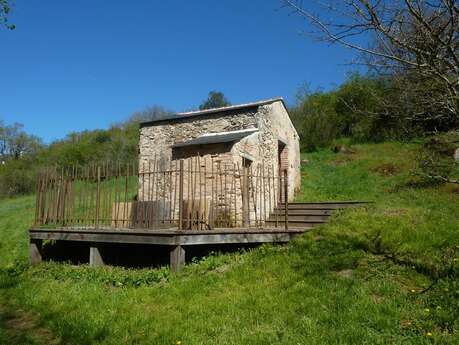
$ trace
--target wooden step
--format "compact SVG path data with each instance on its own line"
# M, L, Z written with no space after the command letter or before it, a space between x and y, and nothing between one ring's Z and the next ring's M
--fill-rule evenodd
M306 225L302 223L294 225L289 222L289 230L298 230L300 229L305 231L307 230L314 229L312 228L318 224L310 225ZM266 222L264 226L266 228L274 228L281 229L285 228L284 223L280 223L279 221L277 228L275 222Z
M324 222L328 221L330 215L318 215L292 214L290 212L288 216L289 222L294 222L301 221L299 222L308 221L320 221ZM268 220L271 221L276 221L276 216L275 214L271 214ZM284 220L284 214L278 214L277 216L277 220Z
M300 228L305 227L309 228L318 225L326 223L325 221L290 221L289 219L288 223L289 227L298 227ZM279 227L284 227L285 222L280 220L276 223L276 221L267 220L265 223L268 227L273 226L275 227L277 223Z
M290 204L289 202L288 207L288 209L291 210L297 209L298 210L317 210L315 209L322 210L335 210L347 208L352 208L362 206L362 203L358 204L354 203L321 203L313 204L309 203L305 204L296 203ZM281 204L275 209L280 210L286 209L284 204Z
M362 206L370 202L352 201L329 201L327 202L289 203L288 206L288 224L289 228L312 228L315 226L326 223L335 210ZM268 219L265 223L265 227L276 227L280 228L284 227L285 213L285 203L280 203L273 211Z
M332 214L334 210L326 209L290 209L289 207L288 211L289 215L313 215L328 216L332 215ZM276 209L270 214L275 215L283 216L285 213L284 209Z
M352 200L348 201L333 201L313 202L289 202L289 205L331 205L329 204L336 205L347 205L352 204L357 205L366 204L370 204L373 202L367 201L359 201ZM280 201L279 205L284 205L284 203Z

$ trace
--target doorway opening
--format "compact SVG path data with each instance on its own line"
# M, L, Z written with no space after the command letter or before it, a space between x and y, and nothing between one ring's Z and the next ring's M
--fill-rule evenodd
M284 197L285 193L284 186L285 186L284 181L285 171L287 171L289 165L288 158L288 149L286 143L282 141L278 140L278 168L279 180L278 178L279 183L278 187L279 193L279 202L285 202Z

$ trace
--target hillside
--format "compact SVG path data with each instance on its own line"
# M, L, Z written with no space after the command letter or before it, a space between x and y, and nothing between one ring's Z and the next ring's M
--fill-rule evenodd
M284 246L267 246L231 254L216 254L190 264L179 275L172 275L167 268L132 270L116 267L96 269L47 262L35 268L27 268L27 229L33 218L34 197L24 197L0 201L0 343L11 344L93 343L104 344L140 343L153 344L458 344L459 337L459 188L451 185L431 186L421 184L411 176L417 144L382 143L353 146L353 153L334 153L329 150L303 155L309 161L303 165L301 201L347 200L352 199L374 201L373 205L353 210L345 210L333 216L331 222Z

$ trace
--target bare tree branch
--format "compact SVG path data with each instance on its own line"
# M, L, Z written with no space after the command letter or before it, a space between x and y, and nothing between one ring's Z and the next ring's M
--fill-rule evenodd
M319 40L335 43L360 52L364 64L381 73L394 75L400 78L407 78L412 81L416 80L419 85L434 85L434 89L428 102L442 108L439 112L433 116L459 117L459 7L456 0L342 0L314 1L282 0L283 6L290 9L294 13L307 19L312 30L311 34ZM361 41L368 41L372 44L364 45ZM426 97L428 93L420 89Z

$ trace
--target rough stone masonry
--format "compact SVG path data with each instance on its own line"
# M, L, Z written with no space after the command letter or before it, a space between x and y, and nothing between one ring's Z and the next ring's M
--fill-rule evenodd
M299 137L290 119L286 106L281 98L277 98L263 101L214 109L177 114L169 118L142 123L140 128L139 157L139 171L166 171L177 168L180 160L187 160L190 169L199 169L200 182L184 180L184 198L189 199L196 194L196 188L200 189L199 198L204 200L213 198L214 181L201 179L202 174L222 171L234 173L248 167L259 174L279 174L286 170L288 174L288 193L290 201L301 186ZM147 201L177 198L171 194L170 185L175 183L174 177L164 178L158 185L158 191L151 190L155 184L151 175L145 174L139 184L139 200ZM218 199L222 199L224 193L226 208L239 224L242 220L243 201L240 193L234 196L235 191L242 188L242 179L236 181L225 181L225 189L219 191ZM276 193L278 186L269 184L269 192L267 186L251 186L251 193L270 193L271 199ZM257 205L258 201L252 198L253 209L263 210L258 216L264 216L271 211L277 201L269 200L270 206ZM178 207L169 200L164 202L176 215ZM258 217L252 211L249 217Z

